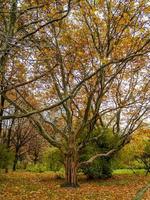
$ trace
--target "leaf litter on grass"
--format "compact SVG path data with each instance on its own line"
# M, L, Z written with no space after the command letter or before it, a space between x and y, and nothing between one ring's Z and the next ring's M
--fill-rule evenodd
M84 179L79 180L81 186L77 189L65 188L60 187L60 185L64 180L55 179L55 176L48 173L40 173L42 174L36 173L16 172L14 173L8 173L7 175L3 175L0 180L1 181L0 186L0 200L130 200L134 198L137 192L149 182L149 176L146 177L142 175L116 175L111 178L107 180L96 180L88 181ZM150 191L147 189L142 200L150 200L149 195L150 197Z

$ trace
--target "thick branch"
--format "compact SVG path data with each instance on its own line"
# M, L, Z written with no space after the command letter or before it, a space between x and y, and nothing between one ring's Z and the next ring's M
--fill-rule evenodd
M88 165L92 163L95 159L103 157L108 157L113 155L117 150L118 149L113 149L107 152L108 153L103 153L97 154L93 156L88 160L80 163L79 165L81 166L82 165Z

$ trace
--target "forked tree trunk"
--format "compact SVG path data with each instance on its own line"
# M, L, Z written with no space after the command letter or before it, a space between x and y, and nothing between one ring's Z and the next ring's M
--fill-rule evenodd
M79 185L78 186L77 173L77 163L76 156L74 155L67 155L65 159L65 181L66 181L64 185L64 186L69 187L78 187Z

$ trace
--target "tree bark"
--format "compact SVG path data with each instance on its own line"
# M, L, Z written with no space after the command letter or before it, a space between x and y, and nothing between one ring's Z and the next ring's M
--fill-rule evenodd
M67 154L69 155L66 155L65 160L65 184L63 184L63 186L70 187L78 187L79 185L78 186L77 173L77 163L76 156L71 154Z

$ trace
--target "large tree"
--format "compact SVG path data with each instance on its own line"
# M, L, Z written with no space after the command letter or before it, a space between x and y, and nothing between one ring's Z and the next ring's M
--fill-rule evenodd
M72 7L71 15L62 21L51 23L47 26L43 27L34 37L30 38L30 42L37 41L36 46L38 51L31 51L20 52L24 61L21 69L25 69L24 77L24 81L28 83L27 88L23 82L15 83L11 81L7 88L4 89L2 95L10 105L12 105L19 110L20 115L4 115L2 119L16 118L28 116L39 133L51 144L60 150L64 159L64 164L66 172L66 181L69 186L77 186L77 170L82 165L90 164L92 161L101 156L109 156L117 151L130 140L130 135L139 127L149 111L149 70L148 66L149 46L149 35L147 14L148 4L144 1L131 2L117 1L77 1L76 6ZM97 152L89 160L79 163L81 151L91 140L91 134L96 126L110 129L121 138L116 147L105 153ZM41 12L46 19L49 15L46 8L45 13ZM14 77L19 77L20 75L17 69ZM32 78L37 81L33 83ZM63 6L59 5L61 10ZM38 72L38 76L34 75ZM11 93L14 93L12 98ZM46 76L42 75L46 73Z

